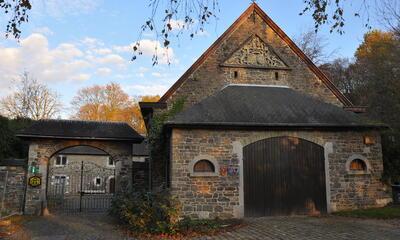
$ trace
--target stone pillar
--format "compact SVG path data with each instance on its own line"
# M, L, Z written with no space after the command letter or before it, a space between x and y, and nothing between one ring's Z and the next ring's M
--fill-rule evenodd
M29 145L28 165L28 170L26 182L27 186L26 191L25 209L24 214L33 215L40 215L42 212L42 208L45 200L46 186L46 174L47 166L45 161L40 161L39 145L34 143ZM29 186L28 182L30 177L35 175L41 177L42 181L41 186L37 187L33 187ZM33 174L29 166L35 166L39 167L39 172Z
M131 191L132 189L132 171L133 167L132 164L132 160L130 156L120 155L114 157L116 161L116 186L117 192L124 192Z

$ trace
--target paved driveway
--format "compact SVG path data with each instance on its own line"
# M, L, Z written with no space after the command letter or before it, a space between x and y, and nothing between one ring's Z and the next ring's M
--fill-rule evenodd
M385 221L352 219L332 216L326 217L306 217L296 216L294 217L271 217L252 219L246 220L247 226L238 229L232 232L224 233L219 236L195 238L198 239L235 240L244 239L276 239L289 240L294 239L299 240L303 239L312 240L336 240L343 239L400 240L400 221L395 221L391 222ZM33 218L25 223L22 230L15 235L11 239L25 240L29 239L38 240L100 240L131 239L112 222L107 216L97 215L71 215L69 216L54 216Z
M394 221L391 222L378 220L368 220L352 219L332 216L324 217L315 217L295 216L293 217L268 217L248 220L248 226L238 229L235 231L226 233L210 238L202 238L204 239L229 240L250 239L263 239L267 240L271 239L300 240L331 240L348 239L355 240L359 239L365 240L369 239L374 240L400 240L400 221Z

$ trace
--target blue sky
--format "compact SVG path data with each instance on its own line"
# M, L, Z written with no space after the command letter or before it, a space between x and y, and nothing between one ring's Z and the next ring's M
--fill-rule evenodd
M168 66L161 55L161 63L152 68L150 47L157 44L152 36L147 34L143 36L144 55L133 62L130 61L132 54L130 50L130 45L137 40L140 27L151 11L147 6L147 1L119 0L115 1L97 0L33 0L33 9L30 15L30 22L24 25L21 39L19 43L12 39L0 38L0 98L12 92L12 80L25 70L29 72L40 81L44 82L61 95L66 110L62 117L67 117L71 109L69 104L78 89L95 84L105 84L112 81L120 83L126 91L133 97L142 95L155 94L163 94L177 79L226 29L249 5L252 1L244 0L220 0L220 9L218 22L213 21L207 27L205 33L192 39L185 36L174 42L168 52L172 63ZM291 37L299 35L303 31L313 28L313 21L309 15L298 16L304 6L303 0L259 0L258 3L275 22ZM352 17L352 13L360 6L347 3L345 34L329 33L329 28L324 26L321 33L327 40L326 52L336 51L334 57L352 57L364 34L368 29L364 28L362 19ZM0 27L5 29L6 19L0 17ZM378 23L373 18L370 23L374 27L379 27Z

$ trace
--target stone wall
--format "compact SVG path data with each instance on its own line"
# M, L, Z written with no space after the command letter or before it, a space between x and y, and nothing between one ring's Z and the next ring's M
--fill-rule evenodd
M111 158L113 158L116 163L115 169L116 173L116 187L117 191L129 191L132 186L132 161L131 157L132 149L132 145L127 142L88 140L57 140L38 139L30 141L28 165L31 166L39 166L39 173L34 174L42 177L42 186L34 188L29 186L28 185L26 193L25 212L27 214L33 214L37 215L42 213L42 210L46 210L46 189L47 179L46 179L48 168L49 159L58 152L69 147L80 146L80 145L98 148L109 154ZM29 172L28 177L35 175Z
M341 106L342 105L336 97L326 86L290 48L262 19L258 14L252 15L247 18L243 19L239 25L230 35L226 36L221 45L207 56L205 61L191 74L185 78L185 81L166 102L169 104L173 103L176 99L182 98L186 99L186 107L190 106L211 95L218 91L229 83L242 84L285 85L305 94L311 95L330 103Z
M133 172L132 170L133 176L132 175L134 190L140 191L145 190L149 190L149 159L150 158L141 156L139 157L133 157Z
M173 129L172 135L171 168L170 180L172 193L177 196L183 205L184 214L193 217L213 218L218 217L227 218L244 216L242 158L242 150L244 146L259 140L273 137L284 136L298 137L315 143L324 147L327 182L327 203L328 211L335 211L385 205L390 201L390 197L384 185L380 181L383 167L380 137L379 132L347 131L330 132L322 131L238 131L228 130L197 130ZM239 169L239 174L232 176L221 176L219 173L215 176L199 177L191 176L190 169L191 162L195 159L204 156L214 159L220 167L231 167ZM364 174L357 174L349 172L346 168L348 161L352 156L363 157L369 166L369 172ZM374 145L365 145L363 139L365 135L372 136L376 141Z
M26 169L24 165L19 166L0 166L0 218L13 214L21 214L23 210L23 205L25 190L25 183Z

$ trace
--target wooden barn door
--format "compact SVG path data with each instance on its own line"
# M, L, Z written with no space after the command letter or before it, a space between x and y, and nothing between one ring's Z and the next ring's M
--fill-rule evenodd
M261 140L245 146L243 150L244 156L243 163L244 171L244 204L246 217L299 214L315 214L326 213L326 189L325 180L324 151L322 147L311 142L302 139L289 137L278 137Z

